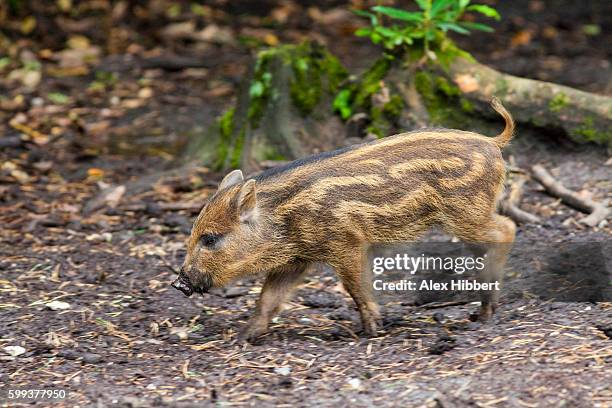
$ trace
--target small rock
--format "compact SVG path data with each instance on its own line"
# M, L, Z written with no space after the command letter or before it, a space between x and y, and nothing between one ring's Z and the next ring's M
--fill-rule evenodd
M80 356L74 351L69 349L67 350L62 350L56 355L59 357L64 358L70 360L75 360Z
M291 367L285 366L283 367L278 367L274 369L274 372L277 374L285 376L289 375L291 372Z
M170 334L175 336L179 338L178 339L182 340L186 340L189 336L189 328L187 327L172 327L174 328L170 328Z
M93 353L84 353L82 357L83 362L89 364L97 364L101 362L103 360L101 356L97 354Z
M20 346L7 346L3 348L4 351L11 356L16 357L25 353L26 349Z
M360 379L356 378L353 378L347 381L348 385L353 389L358 390L362 390L363 388L362 382Z
M477 322L473 322L471 321L466 325L466 329L470 331L479 330L482 325L481 323Z
M312 319L306 318L301 318L297 320L300 324L307 325L312 325L314 323Z
M445 317L443 313L439 312L435 312L433 315L433 320L439 323L441 323L444 321Z
M71 308L71 306L69 303L56 300L46 304L46 307L51 310L55 311L62 310L66 310Z
M100 234L98 233L94 233L86 236L85 239L88 241L105 242L103 241L110 242L112 241L112 233L108 232L105 232Z

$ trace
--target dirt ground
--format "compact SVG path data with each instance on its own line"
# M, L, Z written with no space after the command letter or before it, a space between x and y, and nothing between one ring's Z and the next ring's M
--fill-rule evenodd
M133 67L127 52L100 58L96 69L116 74L103 93L91 91L92 72L89 76L45 78L35 92L26 93L27 106L0 109L0 134L11 139L19 133L7 123L17 115L25 115L28 124L50 135L0 150L0 238L0 348L20 344L26 352L16 357L0 354L0 381L3 386L68 388L71 399L53 406L137 407L160 406L269 406L594 407L612 407L612 302L557 302L540 300L526 282L537 278L539 257L511 260L500 310L492 322L483 325L469 319L478 306L471 303L452 305L392 301L383 305L384 329L376 339L363 337L356 309L331 272L322 268L313 271L266 335L253 345L238 344L235 337L253 309L261 283L249 279L206 295L187 298L169 286L185 254L184 243L195 215L192 210L164 211L164 203L203 202L221 176L198 166L126 197L118 207L83 213L84 207L103 187L123 185L178 165L176 154L191 136L202 133L209 122L233 101L236 87L249 61L250 49L241 43L207 47L211 67L174 72ZM554 81L591 91L610 93L610 5L606 1L559 2L558 12L550 12L551 1L517 1L498 4L504 18L495 35L461 39L460 44L483 62L515 74ZM597 200L612 197L612 165L604 149L570 144L561 137L521 128L517 138L504 154L522 168L541 162L570 189L592 192ZM247 13L232 30L252 24L255 37L272 33L284 41L315 33L352 69L364 68L376 55L373 47L346 34L355 21L343 15L337 2L316 2L327 20L311 21L295 10L283 25L269 28ZM543 225L519 226L517 242L543 249L555 242L610 242L611 224L589 229L576 222L584 215L560 203L529 182L522 207L544 218ZM58 90L70 96L67 105L32 102ZM264 1L251 15L263 16L280 5ZM3 80L1 89L10 99L23 91ZM584 34L583 26L598 23L603 33L596 37ZM69 303L69 309L52 310L52 300Z

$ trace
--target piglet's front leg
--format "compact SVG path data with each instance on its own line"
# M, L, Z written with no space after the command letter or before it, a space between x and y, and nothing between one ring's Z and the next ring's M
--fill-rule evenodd
M293 290L301 281L307 269L307 264L291 264L273 270L269 272L264 283L257 305L255 312L239 336L240 341L252 342L268 331L270 321L280 312L282 305L290 295Z

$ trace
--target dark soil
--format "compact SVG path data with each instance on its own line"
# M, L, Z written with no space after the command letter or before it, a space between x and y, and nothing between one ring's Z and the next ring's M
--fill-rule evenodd
M19 344L27 351L16 358L1 354L0 379L3 386L68 388L71 397L62 406L186 406L231 405L268 406L420 406L443 407L484 406L534 407L538 406L603 407L612 405L612 342L612 302L550 302L533 295L532 281L538 277L538 258L511 260L500 310L492 322L483 325L469 319L477 305L416 305L398 300L384 304L384 329L376 339L363 337L355 307L328 269L314 270L268 333L252 346L237 343L236 335L254 308L260 281L242 281L215 293L187 298L169 286L184 255L184 244L195 214L191 211L161 211L158 203L203 202L221 176L201 167L167 178L125 199L123 205L82 215L83 206L105 186L124 184L178 165L175 155L190 136L201 133L232 99L249 60L249 50L240 45L210 46L205 52L214 63L209 69L173 72L127 68L128 59L121 55L102 58L97 69L118 72L118 81L108 93L93 94L86 90L93 77L45 79L35 93L26 93L27 107L0 111L0 138L16 138L19 133L7 124L16 114L26 114L28 124L47 134L57 125L62 131L44 143L35 139L1 150L0 193L0 348ZM483 62L514 74L555 81L591 91L610 93L610 2L515 1L498 4L504 18L496 34L465 38L459 43ZM570 189L591 191L597 200L612 196L611 165L602 149L570 144L554 135L521 128L517 139L504 154L523 169L540 161ZM610 242L610 224L590 230L575 221L584 216L528 183L522 207L544 218L544 225L519 227L517 242L544 249L553 242ZM312 23L303 12L294 12L286 24L269 30L285 41L312 33L327 43L350 67L363 68L376 56L376 48L347 34L355 19L342 17L337 23ZM138 80L147 77L154 96L135 108L121 104L139 91ZM69 105L34 106L32 99L60 90L72 98ZM264 1L251 15L265 16L279 4ZM603 33L594 38L585 34L584 24L599 24ZM52 310L45 305L54 299L69 303L69 310ZM317 2L328 17L333 15L335 2ZM22 92L18 87L2 84L9 99ZM250 15L232 1L244 26ZM122 98L119 107L108 102L112 95ZM140 204L135 211L125 205Z

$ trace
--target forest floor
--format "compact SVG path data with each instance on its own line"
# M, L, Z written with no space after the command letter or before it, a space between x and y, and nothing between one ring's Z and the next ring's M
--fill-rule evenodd
M0 140L15 140L0 151L0 348L21 345L26 351L15 358L0 350L0 382L3 386L68 388L70 396L63 406L182 406L223 405L277 406L417 406L612 407L612 302L545 301L533 294L541 263L550 258L551 242L610 243L611 225L587 228L577 222L583 215L542 192L534 182L528 182L522 207L544 218L543 225L519 226L517 242L542 251L516 256L508 266L508 279L499 311L491 323L481 324L469 319L478 306L470 303L452 305L391 301L383 305L384 328L376 339L363 337L355 307L329 270L314 270L266 335L253 345L239 344L235 337L254 308L261 282L257 279L240 281L226 289L188 299L169 285L181 263L194 212L163 210L163 203L202 203L222 176L199 166L152 182L134 194L125 195L116 208L89 208L86 204L104 188L129 184L178 165L177 155L189 137L200 134L234 99L237 84L248 66L252 45L314 37L328 44L346 65L357 71L372 62L378 52L364 40L350 37L358 21L333 2L312 2L321 5L307 10L292 2L261 2L258 9L215 11L212 20L218 25L209 42L169 40L161 34L145 38L147 23L132 31L120 24L115 27L127 43L110 56L90 26L86 47L76 44L86 74L68 76L61 51L45 52L58 45L12 38L21 59L39 60L43 79L30 91L24 78L0 78ZM460 39L459 43L481 61L511 73L610 94L610 29L612 14L606 1L592 1L589 6L567 2L552 11L547 1L518 1L499 4L504 19L495 34ZM612 197L612 165L603 148L570 144L561 137L519 128L518 136L504 154L522 168L542 162L565 186L600 199ZM138 56L164 55L168 52L206 54L208 67L173 71L138 66ZM101 54L83 63L83 50L97 49ZM270 11L280 23L265 20Z

